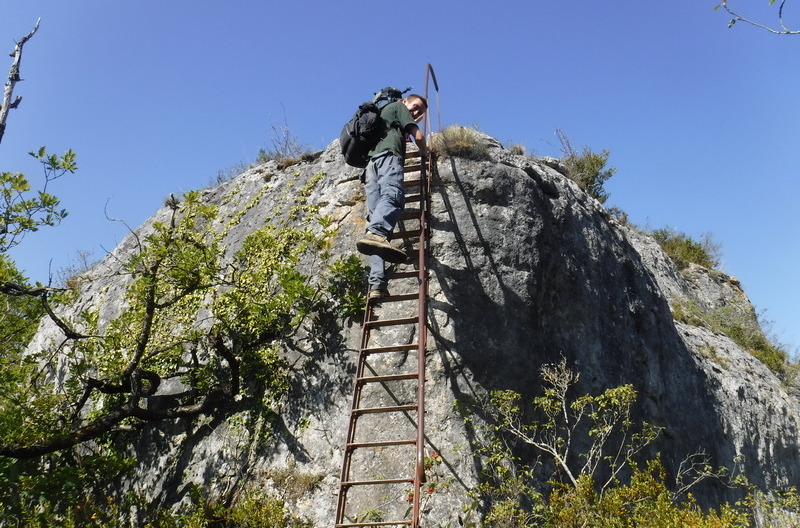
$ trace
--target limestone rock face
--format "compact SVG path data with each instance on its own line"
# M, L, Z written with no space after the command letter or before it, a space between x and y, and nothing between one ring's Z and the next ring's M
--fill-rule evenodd
M454 525L478 479L478 463L471 449L472 431L454 410L454 402L480 397L493 389L514 389L527 399L540 393L539 368L564 358L581 376L580 391L594 393L629 382L639 391L634 417L665 428L654 448L672 471L689 454L706 451L714 465L732 466L735 458L751 481L775 488L800 481L800 405L765 366L726 337L674 321L670 304L690 301L707 310L729 305L749 314L753 308L731 278L695 267L680 272L650 237L621 224L559 171L557 164L510 153L488 137L490 159L479 161L451 158L440 159L433 181L429 329L426 395L428 448L443 456L432 477L449 484L425 500L426 526ZM307 365L292 378L292 391L269 433L238 428L234 416L213 416L189 423L163 423L147 428L132 447L141 461L134 476L122 485L168 507L185 499L188 484L197 483L226 496L253 483L284 498L295 512L313 518L317 526L332 526L360 329L358 322L339 321L328 333L298 340L285 353ZM262 225L291 180L298 185L324 170L325 175L309 198L340 227L332 252L349 255L364 227L363 189L359 171L344 165L336 142L314 160L282 170L272 161L204 193L204 199L220 206L221 223L250 204L225 242L231 253L248 233ZM110 272L135 246L130 238L98 267L106 278L92 283L82 296L82 307L99 307L104 318L119 313L123 281ZM37 339L43 343L58 330L45 325ZM725 489L705 488L710 499L724 497ZM392 291L411 291L413 284L391 284Z

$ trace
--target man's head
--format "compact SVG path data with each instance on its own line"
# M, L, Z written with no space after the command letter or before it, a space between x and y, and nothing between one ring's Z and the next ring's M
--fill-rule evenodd
M415 120L418 121L422 118L428 106L426 99L419 95L415 94L411 94L401 100L408 109Z

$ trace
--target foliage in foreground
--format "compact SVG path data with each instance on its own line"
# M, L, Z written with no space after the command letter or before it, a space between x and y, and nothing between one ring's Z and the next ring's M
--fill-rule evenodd
M300 189L288 184L282 207L275 208L267 224L247 236L233 258L225 258L224 236L259 199L260 195L230 218L221 218L216 207L203 202L199 193L187 193L182 202L171 200L165 221L156 222L146 234L135 234L137 249L115 277L81 276L77 281L110 279L128 281L123 310L111 318L97 303L76 317L58 316L75 298L74 291L30 287L8 258L0 253L0 278L22 295L2 297L6 307L0 318L19 327L2 346L0 381L0 482L2 489L21 490L25 493L0 495L0 518L21 519L20 526L63 526L105 516L114 504L107 503L102 490L134 463L112 450L117 441L127 443L150 422L226 414L242 406L254 410L246 426L268 427L277 402L287 394L292 368L281 353L281 342L291 339L318 311L341 317L357 313L359 300L363 300L363 270L359 260L343 259L331 262L327 247L336 230L307 198L324 173L319 173ZM37 349L24 350L43 310L61 329L64 336ZM157 389L165 380L182 389L176 394L158 396ZM313 277L301 272L300 260L320 271Z
M482 475L479 486L470 493L474 502L465 509L461 524L467 528L664 528L687 527L705 528L786 527L795 526L800 514L800 496L794 488L780 494L767 495L753 488L746 488L746 498L734 504L724 504L715 509L702 510L688 490L706 478L716 478L747 485L742 478L732 479L724 468L713 469L701 453L687 458L686 470L679 471L673 487L668 485L664 466L658 458L643 462L635 462L633 457L655 438L658 429L645 423L637 427L630 420L630 411L637 393L628 385L610 389L597 396L567 394L579 378L562 363L543 367L544 394L524 406L518 393L507 391L494 392L487 403L492 423L475 437L485 439L474 446L481 457ZM468 424L477 425L463 403L458 406ZM525 447L532 447L539 456L523 455ZM579 450L578 445L589 446Z
M36 477L28 473L16 489L1 487L0 527L53 528L81 528L88 527L125 528L134 525L150 528L315 528L310 520L291 513L283 500L253 488L246 490L227 505L207 498L199 487L192 487L188 492L189 502L178 510L164 509L150 513L145 497L129 494L117 499L105 493L104 486L109 483L109 474L130 469L133 461L115 456L87 457L80 462L80 468L72 464L64 466L58 465L69 461L61 454L50 458L53 464L51 473ZM11 509L7 505L15 500L21 507ZM0 471L0 483L7 484L3 479L4 472ZM0 469L8 469L1 464Z

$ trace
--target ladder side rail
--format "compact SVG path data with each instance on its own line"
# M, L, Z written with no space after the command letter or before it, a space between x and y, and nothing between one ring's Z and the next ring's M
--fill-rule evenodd
M421 197L420 204L420 229L418 247L418 274L419 290L417 336L418 347L417 388L417 434L416 457L412 514L412 528L418 528L419 524L422 484L426 481L424 460L425 446L425 401L424 397L426 340L427 330L427 284L428 280L427 259L428 247L427 240L428 232L427 219L429 203L427 188L427 175L425 159L421 159L420 176L421 183L420 188Z
M354 378L354 386L350 412L348 418L348 427L343 452L343 460L340 478L340 488L337 500L336 523L344 521L347 499L348 486L344 483L349 482L353 451L348 447L355 442L356 428L361 399L361 387L358 379L363 377L365 368L367 355L364 351L368 346L370 334L367 323L372 318L373 310L373 304L368 301L365 311L362 325L363 329L358 357L356 374Z

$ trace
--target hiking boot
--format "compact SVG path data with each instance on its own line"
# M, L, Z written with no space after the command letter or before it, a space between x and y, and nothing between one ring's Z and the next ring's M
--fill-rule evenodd
M371 289L368 293L368 299L372 300L373 299L380 299L388 296L389 294L388 290L384 288L378 288L376 289Z
M366 255L378 255L386 261L393 263L401 263L406 262L407 258L406 253L390 244L387 238L370 232L367 232L364 238L358 241L356 245L359 252Z

